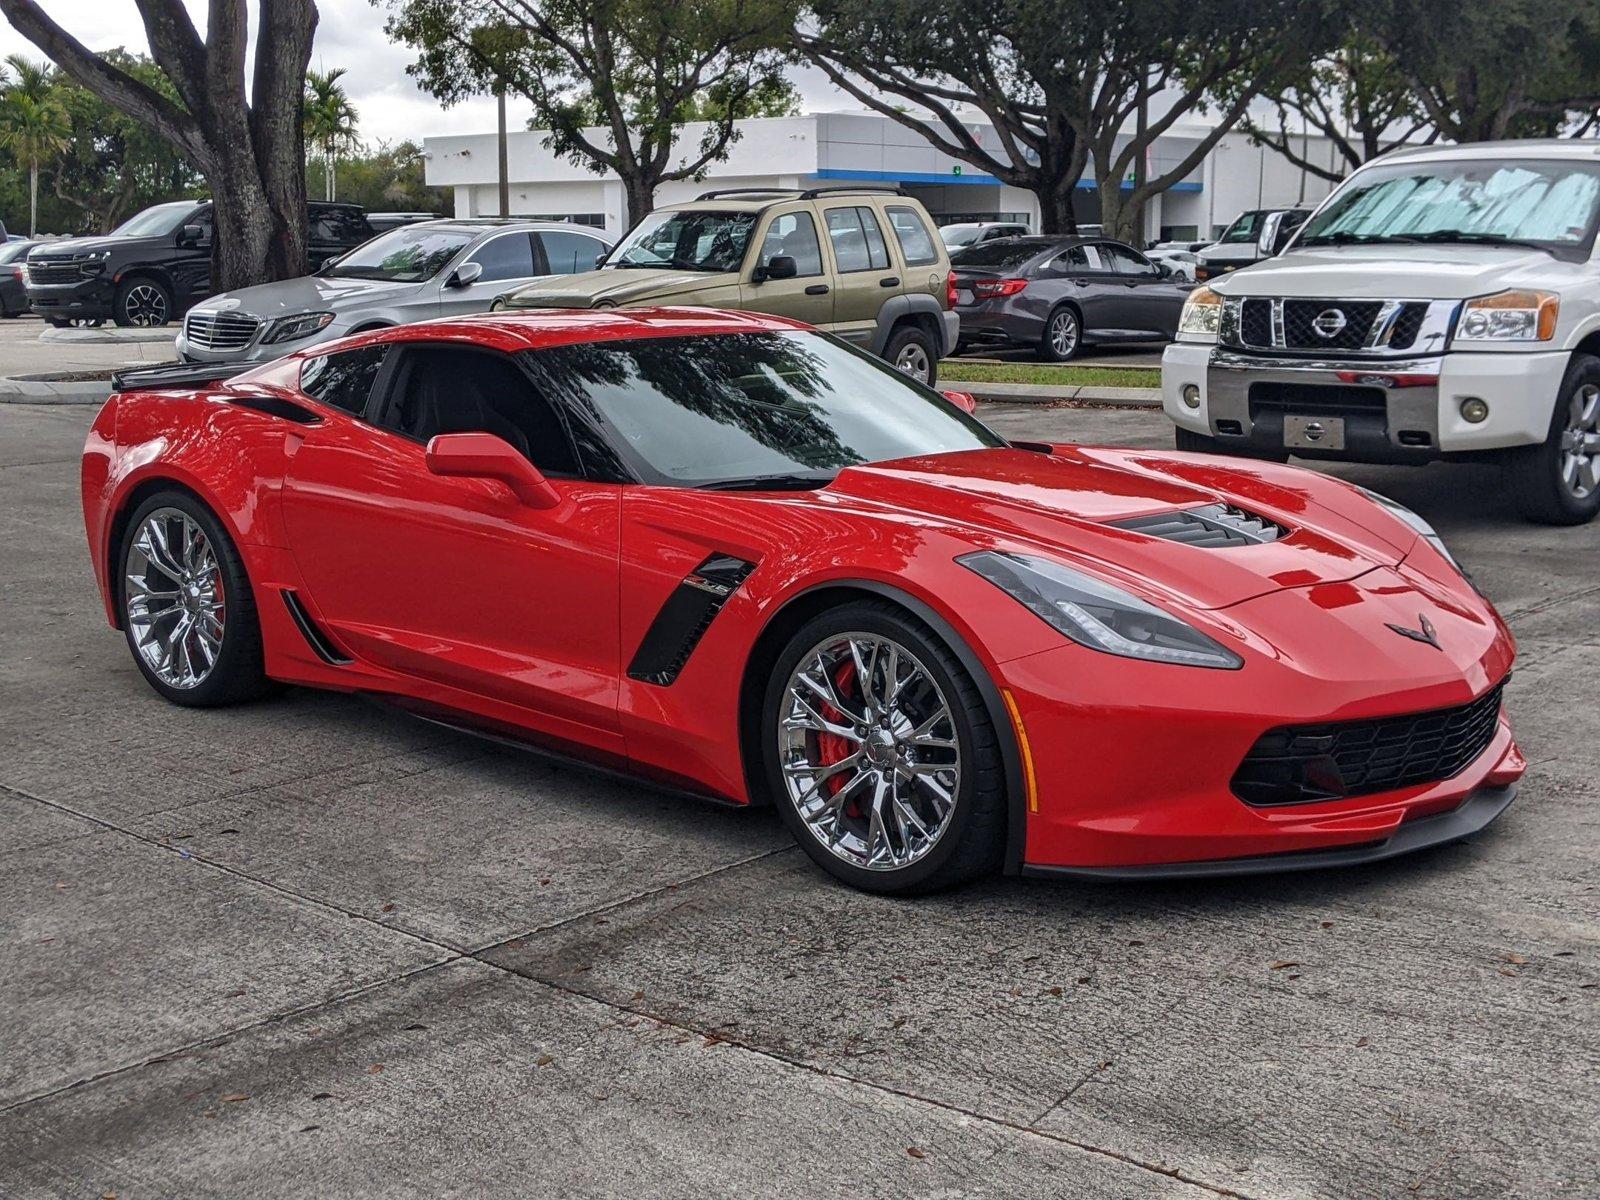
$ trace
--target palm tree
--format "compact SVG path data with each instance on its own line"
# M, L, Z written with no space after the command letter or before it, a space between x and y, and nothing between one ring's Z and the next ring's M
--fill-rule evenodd
M356 141L358 114L339 81L348 72L342 67L327 72L307 70L305 89L305 136L308 144L319 151L323 159L325 175L325 198L330 201L336 198L335 166L339 152L350 148Z
M38 185L42 164L63 154L70 147L71 127L67 114L55 92L55 70L47 64L34 64L20 54L6 57L6 67L0 74L5 80L0 96L0 145L28 168L30 196L30 236L37 235Z

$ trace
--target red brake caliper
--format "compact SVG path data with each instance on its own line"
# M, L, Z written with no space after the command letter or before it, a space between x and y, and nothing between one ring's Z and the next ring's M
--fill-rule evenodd
M817 750L821 767L831 766L849 757L856 750L851 742L839 735L823 732L817 734ZM856 671L853 661L847 661L837 669L833 678L840 695L848 695L856 679ZM821 705L821 715L830 722L843 725L853 724L850 718L829 703ZM849 781L849 772L841 772L825 782L823 786L829 796L836 795ZM860 795L847 800L844 811L851 818L865 818L865 810Z

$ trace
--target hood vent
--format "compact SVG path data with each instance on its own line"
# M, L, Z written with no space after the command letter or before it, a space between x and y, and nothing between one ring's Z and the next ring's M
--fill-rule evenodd
M1287 535L1288 529L1228 504L1219 504L1134 518L1109 523L1112 527L1201 548L1225 548L1270 543Z

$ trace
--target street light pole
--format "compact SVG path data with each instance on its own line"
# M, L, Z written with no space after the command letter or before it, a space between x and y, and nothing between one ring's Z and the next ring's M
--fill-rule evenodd
M507 121L505 86L502 80L496 87L498 126L498 172L499 216L504 219L510 216Z

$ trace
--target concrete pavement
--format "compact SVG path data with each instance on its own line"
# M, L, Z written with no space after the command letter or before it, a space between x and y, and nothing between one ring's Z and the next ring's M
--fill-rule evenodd
M94 598L77 505L77 458L90 408L0 408L0 541L9 557L0 599L0 1094L0 1196L417 1195L902 1197L1410 1197L1439 1200L1600 1195L1600 836L1594 781L1600 773L1600 529L1538 530L1503 511L1491 469L1337 467L1429 516L1511 620L1522 650L1507 700L1533 767L1515 806L1473 842L1366 869L1274 879L1138 886L997 881L913 902L844 891L814 870L770 814L703 808L411 723L346 697L294 691L253 707L201 712L166 706L144 684ZM982 414L1009 437L1169 445L1159 413L1004 406Z

